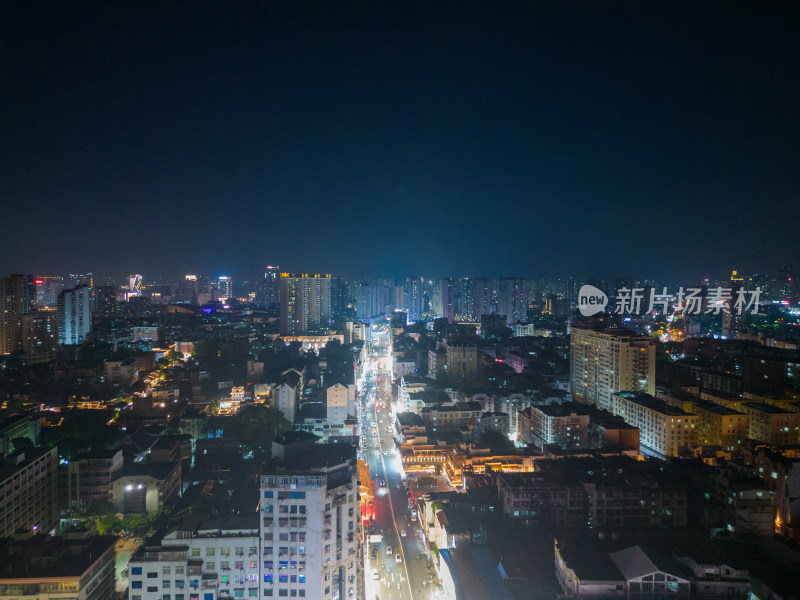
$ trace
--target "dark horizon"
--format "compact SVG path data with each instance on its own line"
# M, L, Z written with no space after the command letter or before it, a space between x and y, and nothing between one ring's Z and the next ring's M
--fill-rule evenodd
M672 279L697 278L737 269L748 272L800 264L797 230L800 219L800 81L798 77L800 10L797 4L559 4L479 5L452 11L440 6L358 6L173 3L169 4L41 5L6 3L0 7L0 70L9 86L0 102L0 189L4 218L0 220L1 272L148 272L152 278L200 270L210 273L258 273L266 262L302 271L387 274L505 273L532 276L566 273Z

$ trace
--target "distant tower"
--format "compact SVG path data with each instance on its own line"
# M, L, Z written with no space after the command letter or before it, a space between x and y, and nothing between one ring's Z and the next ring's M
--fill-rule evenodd
M58 297L58 322L59 344L64 345L77 345L84 341L91 328L91 318L90 307L92 291L88 286L83 285L76 288L62 291Z
M22 338L23 316L29 314L35 301L34 277L30 275L15 274L10 276L0 278L0 355L22 349Z
M452 276L446 278L442 278L439 283L439 292L441 296L441 314L443 318L447 318L449 323L453 323L455 319L454 292Z
M95 291L96 309L97 316L101 318L111 318L116 314L117 308L117 291L115 286L111 285L103 285L97 287Z
M330 275L321 275L317 274L310 276L306 274L294 276L287 273L282 273L279 279L280 289L280 331L282 336L295 336L326 329L330 326L331 313L330 292Z
M218 279L218 300L223 301L233 297L233 284L231 276L220 276Z
M128 297L136 297L141 296L143 291L143 287L142 276L137 274L129 276L129 292Z
M279 266L266 266L263 280L257 283L256 292L256 305L262 307L266 308L277 305L280 300L279 281Z

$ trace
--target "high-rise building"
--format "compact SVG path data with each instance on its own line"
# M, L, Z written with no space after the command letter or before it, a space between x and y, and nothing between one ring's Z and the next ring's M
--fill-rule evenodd
M221 276L218 278L217 291L217 297L219 301L224 301L234 296L233 291L233 282L231 276Z
M54 447L46 449L35 448L27 451L15 460L14 465L0 470L0 537L7 538L18 532L23 532L28 535L50 531L56 525L58 517L57 493L58 489L58 450Z
M257 307L266 308L273 307L278 305L280 300L279 281L279 267L267 265L265 270L264 277L256 282L256 288L255 303Z
M440 314L442 318L447 318L449 323L453 323L455 319L454 292L453 280L452 277L447 277L439 280L437 307L439 304L441 308Z
M572 328L570 340L571 358L571 389L573 397L576 401L597 405L601 409L609 410L613 394L620 392L643 392L651 395L655 395L655 343L652 339L642 336L631 330L620 328L611 329L577 324Z
M63 277L49 276L37 276L34 280L36 294L36 298L35 302L37 307L43 307L47 306L56 307L58 294L64 289L64 282Z
M110 318L114 317L117 311L117 293L116 286L112 285L101 285L96 288L95 292L96 310L96 314L98 318Z
M742 325L742 316L737 314L735 307L735 302L744 286L745 277L737 271L733 269L728 286L731 290L731 297L725 301L725 307L722 312L722 334L728 337L735 337L738 333Z
M475 342L471 339L450 339L446 341L446 362L447 382L452 385L471 385L475 383L477 379L478 365L478 350Z
M370 280L363 277L356 287L355 293L356 309L356 317L365 320L371 319L377 317L381 318L392 312L395 307L395 299L394 286L392 280Z
M788 266L779 266L778 273L776 280L775 293L776 299L789 301L790 303L794 303L798 296L797 292L800 288L792 267Z
M198 304L198 277L193 274L186 274L183 280L179 281L176 293L177 299L178 302L194 304Z
M331 317L330 286L330 275L301 275L293 276L287 273L282 273L279 279L280 289L280 297L281 335L286 336L304 335L329 328Z
M267 594L261 592L263 580L264 590L273 587L267 584L263 576L274 577L272 568L266 570L261 563L273 565L272 556L260 556L258 514L250 510L246 511L230 506L236 501L242 501L235 492L233 502L218 491L221 486L208 487L204 494L212 507L208 513L196 509L188 513L161 538L159 545L145 544L130 558L128 578L128 600L164 600L166 596L178 600L182 597L191 600L213 600L240 598L264 599ZM280 573L289 578L288 568ZM296 568L292 576L297 577Z
M143 280L142 276L138 274L134 274L129 276L129 290L128 297L138 297L143 295Z
M58 345L57 312L56 308L33 309L22 317L22 349L25 353L28 364L37 364L53 361Z
M35 299L34 277L30 275L15 274L0 278L0 354L6 354L16 351L23 350L23 316L28 314L31 310Z
M92 291L88 286L82 285L73 289L63 290L58 297L58 324L59 344L64 345L76 345L81 343L86 339L91 327L91 318L90 307Z
M65 284L73 288L84 285L90 288L94 287L93 273L77 274L70 273Z
M401 308L408 313L408 320L411 322L419 321L422 317L423 311L423 278L411 276L401 280L402 288L402 305L396 305L396 308Z
M527 322L527 313L528 299L526 293L526 287L523 279L512 277L507 278L501 278L499 281L497 314L506 316L509 327L518 322Z
M359 597L361 575L358 551L360 517L358 475L355 447L344 444L319 444L283 457L287 468L273 467L261 476L260 525L263 564L262 583L266 597L302 597L326 600Z
M471 280L471 306L470 310L472 317L475 321L480 321L483 315L491 314L491 296L489 280L485 278L477 278Z

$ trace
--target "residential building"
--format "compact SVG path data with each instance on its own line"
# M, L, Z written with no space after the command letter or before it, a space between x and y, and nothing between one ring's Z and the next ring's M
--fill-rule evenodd
M720 446L730 451L741 444L749 435L749 415L706 400L696 398L691 401L691 411L699 417L697 439L698 444Z
M610 412L625 419L627 423L639 429L641 450L645 454L660 458L677 457L681 448L697 443L699 417L673 406L648 394L637 392L620 392L612 395L611 408Z
M59 501L61 510L87 510L96 502L112 502L112 482L123 467L123 457L122 450L97 450L82 454L59 466Z
M15 456L7 456L4 462L0 464L0 537L10 537L19 532L29 535L50 531L56 524L58 516L58 460L57 447L45 449L30 449Z
M34 279L32 275L14 274L7 277L0 277L0 355L23 350L23 316L30 312L35 302L35 294Z
M281 336L298 336L329 329L331 317L330 275L303 275L293 276L287 273L281 273L279 279L280 301L280 330Z
M408 320L411 322L419 321L422 317L423 311L423 278L411 276L402 280L403 300L403 305L398 307L408 311Z
M655 341L627 329L606 329L589 326L577 325L572 328L570 340L571 362L571 389L573 398L577 401L595 405L602 409L609 410L612 394L623 391L642 392L655 395Z
M274 407L282 413L289 423L294 424L297 404L302 394L303 386L303 378L302 373L294 369L289 369L282 374L281 383L273 390L274 403Z
M260 526L263 565L262 578L262 596L305 597L323 600L353 598L361 583L359 548L360 513L358 491L358 474L355 448L345 444L318 444L283 457L285 465L274 465L261 477Z
M684 527L688 520L687 492L684 484L668 472L662 472L657 463L637 461L631 458L615 456L600 458L586 457L536 461L538 471L531 473L511 473L495 472L493 481L497 489L499 503L505 515L519 524L545 523L557 528L591 528L632 529L652 527Z
M326 389L326 417L329 422L343 423L350 417L355 416L355 385L346 386L340 383L338 383Z
M60 276L35 276L34 281L36 293L35 303L38 308L49 307L54 308L57 304L57 297L64 287L64 279Z
M162 507L167 505L179 494L181 481L181 465L177 462L160 462L158 463L136 463L125 466L113 480L111 486L111 500L115 511L130 514L152 513Z
M225 501L212 488L208 493L217 502L218 510L210 514L187 514L180 524L160 539L160 545L143 546L131 557L128 567L128 600L163 600L167 596L173 595L174 600L190 599L218 600L224 598L262 598L270 595L262 592L261 546L257 513L239 514L231 510L219 510Z
M749 416L749 425L748 438L770 444L785 445L798 443L798 414L781 408L764 403L750 402L740 404L740 410Z
M483 433L484 431L493 430L501 433L507 436L509 433L509 416L507 413L499 412L484 412L481 414L479 426L475 430L477 434Z
M445 367L447 384L461 386L468 386L473 385L477 381L478 369L478 351L477 346L473 340L469 339L447 339L445 345Z
M508 325L511 326L519 322L527 322L528 300L525 283L524 279L512 277L500 278L499 283L498 294L497 315L506 316Z
M58 324L59 344L64 345L77 345L83 343L91 328L91 307L92 289L84 284L73 289L63 290L58 297Z
M46 536L41 534L23 541L6 540L0 549L0 598L35 600L107 600L113 597L115 576L115 538L111 536L79 537L72 534L60 536Z
M589 434L590 415L585 411L575 410L579 406L572 403L561 404L533 405L526 409L527 413L522 421L528 425L528 429L522 433L522 441L531 443L541 450L547 445L555 444L565 449L589 447Z
M95 288L96 310L97 317L107 319L115 316L117 311L117 290L115 286L111 285L102 285Z
M107 384L120 385L127 388L131 386L137 379L139 374L138 361L136 358L130 358L120 361L105 361L104 366L104 377Z
M58 347L58 320L56 308L33 309L21 317L21 349L25 352L27 364L37 364L49 362L53 360Z
M452 404L441 405L423 408L420 413L422 420L427 424L431 425L435 428L442 427L460 427L464 426L469 427L477 426L480 421L482 410L480 403L476 402L457 402Z
M788 449L782 450L758 443L751 442L739 448L739 457L736 462L742 461L737 466L743 471L759 477L763 482L766 488L774 492L775 505L777 509L774 523L777 531L786 534L800 529L800 503L796 502L800 495L800 453L795 449Z
M512 326L513 337L533 337L535 334L535 327L533 323L517 323Z

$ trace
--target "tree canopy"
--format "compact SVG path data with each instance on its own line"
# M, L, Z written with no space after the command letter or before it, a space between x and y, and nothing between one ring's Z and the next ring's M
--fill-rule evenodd
M502 454L513 453L515 449L514 444L506 435L494 429L488 429L481 433L477 446L485 448L489 447L494 454Z

